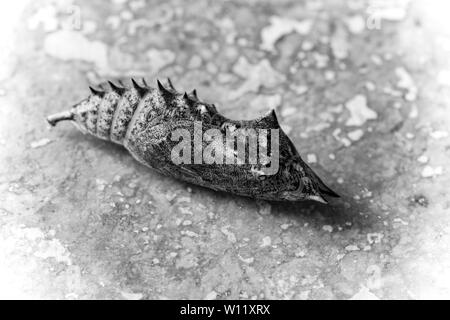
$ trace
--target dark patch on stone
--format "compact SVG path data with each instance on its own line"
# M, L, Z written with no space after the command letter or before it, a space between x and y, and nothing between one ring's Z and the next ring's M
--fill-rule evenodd
M419 194L420 195L415 195L409 198L409 205L412 206L418 206L418 205L426 208L427 207L428 207L429 202L427 198L423 195Z

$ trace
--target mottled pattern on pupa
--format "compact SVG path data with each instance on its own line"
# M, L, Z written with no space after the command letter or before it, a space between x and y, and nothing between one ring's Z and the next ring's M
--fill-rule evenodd
M231 120L219 114L214 105L199 100L195 90L189 94L177 92L169 79L166 86L157 80L157 89L147 86L145 79L141 85L132 79L131 86L119 85L109 82L110 90L91 88L91 95L76 105L70 110L47 117L51 126L62 120L72 120L79 129L101 139L110 140L115 143L123 145L137 161L166 175L208 188L259 199L288 201L313 200L325 203L324 195L338 197L336 193L326 186L322 181L302 159L291 141L280 127L274 110L259 118L249 121ZM279 165L276 174L265 174L264 165L256 163L230 164L205 163L189 164L175 164L171 158L171 152L178 142L171 139L171 134L177 129L186 129L194 137L194 122L202 122L202 134L211 129L218 129L225 137L228 130L245 129L279 129ZM208 141L201 141L203 151L208 145ZM246 140L245 150L248 150L249 139ZM224 148L221 152L226 153L228 149Z

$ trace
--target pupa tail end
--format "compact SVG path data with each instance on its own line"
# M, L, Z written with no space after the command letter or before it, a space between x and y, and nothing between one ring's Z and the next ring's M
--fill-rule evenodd
M58 122L68 120L72 120L74 119L74 115L73 112L69 111L64 111L62 112L61 112L54 114L51 115L46 118L47 122L52 126L55 126Z

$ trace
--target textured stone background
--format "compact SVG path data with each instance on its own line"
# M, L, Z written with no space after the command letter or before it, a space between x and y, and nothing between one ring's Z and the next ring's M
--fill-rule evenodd
M446 1L197 1L61 1L5 2L1 8L0 101L0 297L83 299L87 298L156 299L168 298L249 299L450 298L449 140L450 52L450 26ZM197 89L201 98L214 103L229 117L251 119L274 107L282 124L306 161L343 197L326 206L310 202L287 204L260 202L191 186L160 175L139 165L122 148L81 134L67 123L49 131L45 115L66 109L88 94L87 84L125 76L144 77L151 83L170 75L176 87L183 90Z

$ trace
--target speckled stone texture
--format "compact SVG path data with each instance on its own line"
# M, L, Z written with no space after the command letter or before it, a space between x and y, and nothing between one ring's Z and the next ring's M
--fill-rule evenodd
M0 11L7 17L17 17L15 29L1 28L0 84L0 297L76 299L153 299L176 298L213 299L395 299L450 298L449 132L450 124L450 27L446 8L426 1L389 1L380 7L379 1L161 1L114 1L108 4L102 1L33 1ZM66 123L50 130L44 119L49 114L67 109L90 93L87 85L129 76L144 77L154 85L156 79L170 76L178 90L197 90L201 99L213 103L231 119L252 119L275 107L281 124L307 162L343 198L332 200L330 206L309 202L283 204L252 200L193 186L168 178L140 165L119 146L87 136Z

